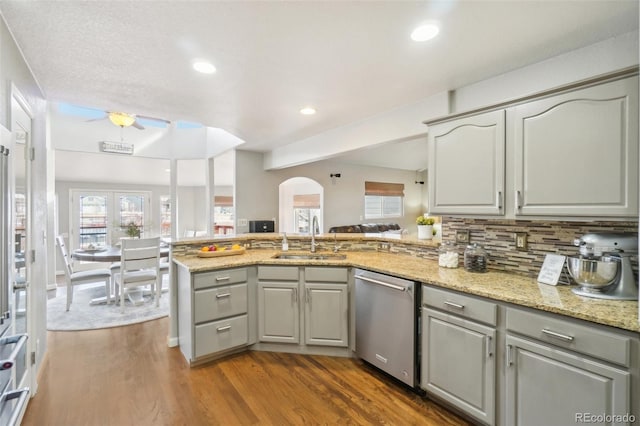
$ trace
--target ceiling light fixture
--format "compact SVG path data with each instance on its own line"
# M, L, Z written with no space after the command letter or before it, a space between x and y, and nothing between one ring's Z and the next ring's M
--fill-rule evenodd
M309 106L302 108L300 111L301 114L306 115L312 115L316 113L316 109L312 107Z
M430 24L426 24L418 27L413 30L411 34L411 39L418 42L427 41L432 39L438 35L439 31L438 25Z
M197 61L193 63L193 68L197 71L204 74L212 74L216 72L216 69L214 65L208 62L204 61Z
M115 125L122 127L128 127L133 125L136 120L135 116L129 114L118 112L109 112L108 115L109 120Z

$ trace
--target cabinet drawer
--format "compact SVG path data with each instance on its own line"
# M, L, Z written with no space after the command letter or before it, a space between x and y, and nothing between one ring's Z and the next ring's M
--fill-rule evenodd
M298 281L299 277L299 271L298 267L268 266L258 266L258 280L279 280L294 281Z
M305 282L332 282L347 283L348 279L348 268L316 267L305 267Z
M242 316L195 326L195 357L199 357L235 347L248 344L247 314Z
M247 284L243 283L230 286L222 286L196 291L194 293L194 321L196 324L204 322L246 313L247 311Z
M554 317L549 314L534 313L519 309L507 308L507 330L558 346L570 349L578 352L628 367L630 363L630 349L631 343L630 338L602 330L596 329L592 326L580 324Z
M193 280L193 288L198 289L222 285L226 285L244 282L247 282L247 271L244 269L236 269L202 273L195 274Z
M423 286L422 299L423 305L429 306L465 317L493 325L497 325L497 304L488 301L444 290Z

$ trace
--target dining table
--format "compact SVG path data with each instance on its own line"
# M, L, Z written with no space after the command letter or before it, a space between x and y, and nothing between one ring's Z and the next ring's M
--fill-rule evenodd
M103 246L94 248L81 248L73 251L71 257L75 260L87 262L100 262L113 263L121 261L121 255L122 251L120 246ZM139 289L132 288L127 290L127 296L132 303L137 306L143 304L143 297L145 293ZM170 251L170 247L163 243L160 247L160 257L165 258L169 257ZM108 298L106 296L95 298L90 301L90 305L106 304ZM115 297L111 297L112 300L116 300L117 294Z

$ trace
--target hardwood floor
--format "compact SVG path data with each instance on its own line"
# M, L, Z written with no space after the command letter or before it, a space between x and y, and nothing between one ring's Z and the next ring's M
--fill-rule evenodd
M468 425L466 421L399 385L360 361L353 359L250 351L190 369L178 348L167 348L166 341L168 318L130 326L81 332L49 332L47 363L39 378L39 390L28 406L23 425L119 425L251 425L256 424L279 425L317 424Z

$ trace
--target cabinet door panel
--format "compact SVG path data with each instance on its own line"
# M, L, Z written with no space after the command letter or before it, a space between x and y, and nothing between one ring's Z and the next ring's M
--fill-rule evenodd
M502 200L504 188L505 122L505 113L503 109L430 126L428 140L429 157L428 161L429 209L430 213L468 213L502 215Z
M495 329L453 316L425 308L423 317L422 366L421 386L427 393L436 395L478 419L492 425L495 418Z
M583 89L523 104L514 108L515 154L515 189L519 191L516 210L516 214L531 215L614 216L637 216L638 144L638 116L637 77Z
M306 283L305 288L305 343L327 346L337 346L344 347L348 346L348 303L347 286L338 284L312 284Z
M551 425L574 424L581 413L588 413L602 415L623 415L629 413L630 376L628 372L586 359L576 355L512 336L507 336L506 409L506 423L512 425L535 425L546 424Z
M300 341L298 301L298 283L265 283L259 282L258 287L259 292L258 295L259 329L260 341L269 342L298 343Z

